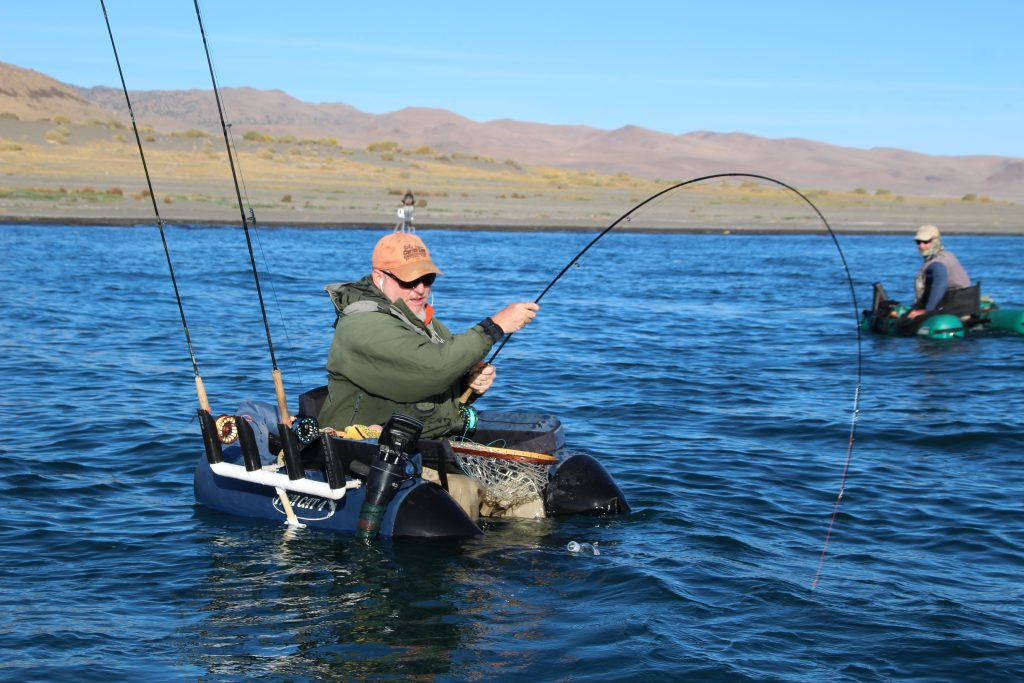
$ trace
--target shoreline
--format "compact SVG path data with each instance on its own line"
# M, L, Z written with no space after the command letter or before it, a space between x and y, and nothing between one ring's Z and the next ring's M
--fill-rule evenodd
M828 234L821 222L816 225L789 225L749 226L733 223L709 225L652 227L636 226L621 223L615 226L616 231L643 234L711 234L752 235L801 235ZM8 216L0 214L0 229L6 226L77 227L129 227L148 228L157 227L157 220L128 217L103 216L77 217L43 215L35 216ZM527 225L514 223L496 223L432 222L415 225L416 231L513 232L517 233L544 232L596 233L609 227L612 223L598 224ZM369 221L331 221L309 220L297 221L259 220L249 226L255 229L327 229L350 230L383 230L395 228L395 222ZM914 230L917 226L838 226L829 224L832 233L847 235L905 235ZM939 226L944 235L1016 236L1024 235L1024 230L1011 227L973 227L953 226L945 227ZM241 227L238 220L230 221L200 218L195 220L167 219L162 220L164 227L215 227L234 228Z

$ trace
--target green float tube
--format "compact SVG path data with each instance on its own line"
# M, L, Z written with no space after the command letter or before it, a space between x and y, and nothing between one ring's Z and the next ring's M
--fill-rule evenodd
M986 329L997 331L1012 332L1024 335L1024 310L1001 309L997 307L993 307L986 311L984 309L981 313Z
M963 322L956 316L948 314L940 314L927 318L921 325L916 332L916 336L934 339L963 338L965 335L965 328Z
M915 336L933 339L963 338L967 333L974 334L982 332L1010 333L1024 335L1024 309L1001 309L991 298L980 296L980 283L973 286L976 304L969 312L959 316L948 313L940 313L926 318L916 325L904 318L911 308L888 298L882 285L875 282L871 310L864 310L859 326L863 331L895 336Z

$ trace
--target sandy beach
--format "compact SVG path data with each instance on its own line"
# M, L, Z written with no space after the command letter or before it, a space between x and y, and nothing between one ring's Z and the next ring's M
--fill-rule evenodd
M246 208L252 207L258 225L365 227L395 225L403 194L410 189L417 199L414 224L420 229L595 230L607 227L641 202L685 179L649 179L527 166L480 156L439 154L428 148L410 150L393 147L348 149L331 140L262 139L249 135L236 141L236 164ZM132 128L117 124L5 120L0 120L0 223L155 224L155 214ZM795 194L767 181L742 176L705 181L669 192L636 211L617 229L692 232L817 232L824 228L814 209ZM880 188L853 188L843 192L801 186L799 190L820 210L836 233L906 232L925 222L937 224L947 233L1024 234L1024 213L1016 202L969 194L959 197L902 196ZM223 139L198 130L165 134L145 127L140 132L161 219L168 224L240 224L241 217ZM722 167L721 172L758 172L785 182L785 172Z

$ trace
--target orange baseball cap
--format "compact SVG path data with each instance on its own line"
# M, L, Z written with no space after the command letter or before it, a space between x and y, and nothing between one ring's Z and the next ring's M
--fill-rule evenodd
M393 232L386 235L377 242L372 255L372 267L389 272L401 280L410 282L430 273L444 274L432 261L429 252L421 239L414 234L398 232Z

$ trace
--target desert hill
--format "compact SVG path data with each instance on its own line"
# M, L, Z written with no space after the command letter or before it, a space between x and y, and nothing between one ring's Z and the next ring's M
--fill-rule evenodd
M83 121L91 119L102 120L112 118L116 115L106 106L94 103L80 94L79 89L62 83L45 75L35 71L0 62L0 114L24 120L34 120L62 116L72 120Z
M459 153L513 160L518 163L612 174L624 173L647 179L675 180L728 171L759 173L779 178L797 186L841 190L860 188L929 196L959 197L969 193L1016 200L1024 198L1024 159L993 156L934 156L890 148L857 149L802 139L770 139L742 133L700 131L676 135L630 125L610 131L586 126L551 125L502 119L480 123L440 109L408 108L383 114L371 114L342 103L308 103L279 90L266 91L249 88L223 88L222 99L235 136L252 131L275 137L290 136L306 139L334 138L345 147L360 148L387 140L409 149L425 146L444 154ZM61 83L36 72L0 62L0 117L6 112L23 119L63 117L73 120L116 118L126 122L127 110L121 90L109 87L81 88ZM131 94L137 122L162 131L181 131L192 129L217 132L220 124L211 91L195 89L183 91L136 91Z

